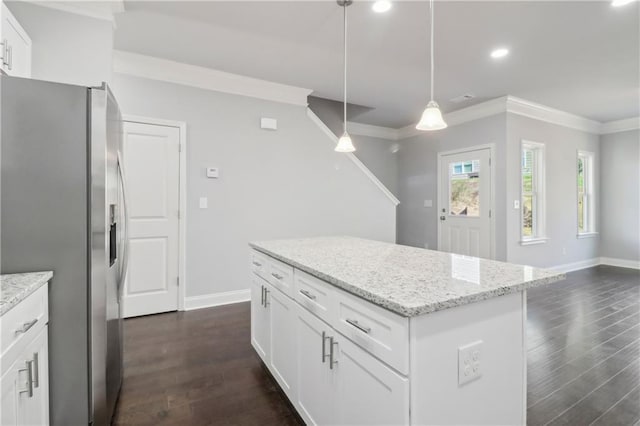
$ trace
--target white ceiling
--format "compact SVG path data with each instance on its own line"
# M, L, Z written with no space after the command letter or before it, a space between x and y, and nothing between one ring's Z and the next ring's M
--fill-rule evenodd
M604 122L640 115L640 9L637 2L620 8L612 8L609 1L437 1L436 8L436 98L445 112L508 94ZM184 1L136 2L126 0L125 12L116 16L115 47L119 49L311 89L316 96L340 100L342 95L342 11L334 1L225 1L191 2ZM416 122L427 100L427 41L428 3L421 1L396 1L392 10L385 14L372 13L370 1L356 0L349 10L349 66L350 102L375 108L357 118L360 122L392 127L400 127ZM509 56L498 61L489 58L490 51L496 46L506 46L512 51ZM468 93L477 96L472 102L453 104L450 99Z

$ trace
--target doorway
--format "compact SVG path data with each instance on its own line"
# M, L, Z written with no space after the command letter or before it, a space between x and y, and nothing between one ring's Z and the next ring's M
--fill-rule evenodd
M438 250L464 255L485 258L494 258L493 220L492 216L493 204L493 166L491 161L493 150L492 146L473 147L465 150L438 153Z
M184 155L183 148L184 124L174 124L154 119L134 119L125 117L123 125L123 156L129 216L129 238L130 252L129 269L122 293L124 318L184 309L184 292L180 285L181 277L184 273L183 262L183 213Z

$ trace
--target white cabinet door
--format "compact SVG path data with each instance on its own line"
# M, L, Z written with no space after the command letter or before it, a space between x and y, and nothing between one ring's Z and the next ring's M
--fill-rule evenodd
M269 348L270 338L270 330L268 304L266 307L264 302L265 298L265 292L267 284L263 279L252 273L251 274L251 339L252 345L264 362L268 365Z
M295 395L296 377L296 357L297 349L295 319L295 302L278 290L270 286L268 287L267 302L270 319L270 338L271 336L270 347L271 351L270 358L270 369L283 390L291 399Z
M334 368L337 374L337 388L334 392L337 398L337 424L346 425L404 425L409 424L409 381L392 370L380 361L345 338L340 336L336 350L338 363Z
M328 353L330 343L327 336L332 334L333 330L323 322L301 307L296 306L296 334L298 341L297 368L298 366L297 399L295 404L306 423L316 425L326 425L335 424L336 417L334 404L335 386L335 370L330 369Z
M23 77L31 77L31 40L25 31L3 2L2 4L1 21L1 33L2 51L0 52L2 69L9 75Z
M24 364L21 360L17 360L7 371L0 380L0 424L4 426L14 426L23 423L24 401L20 399L19 386L19 376L18 368Z
M33 395L28 400L29 407L28 412L27 424L36 425L49 425L49 398L48 365L48 326L45 326L26 350L25 357L31 361L33 390Z

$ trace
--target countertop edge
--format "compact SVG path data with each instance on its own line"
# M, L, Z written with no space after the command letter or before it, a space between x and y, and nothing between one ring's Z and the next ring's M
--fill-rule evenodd
M408 308L390 300L384 301L388 306L383 306L375 301L379 296L328 275L273 252L258 245L250 241L249 246L258 251L303 271L336 287L346 291L352 295L367 301L379 307L404 317L414 317L460 306L510 294L521 292L526 290L560 281L566 279L566 274L560 273L556 276L536 279L517 285L486 291L468 296L455 297L443 302L434 303L421 306Z
M34 279L34 282L28 284L9 301L0 307L0 317L4 316L8 312L27 298L47 283L53 278L53 271L36 271L36 272L13 274L6 274L2 276L15 275L25 275L36 274L41 275Z

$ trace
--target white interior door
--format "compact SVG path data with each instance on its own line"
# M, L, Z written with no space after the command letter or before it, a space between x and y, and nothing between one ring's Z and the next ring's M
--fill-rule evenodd
M492 188L491 157L491 150L487 148L458 153L439 156L438 215L439 228L438 249L442 251L485 258L491 258L492 239L491 234L491 192Z
M130 259L127 277L123 291L123 316L128 317L178 310L179 242L179 192L180 134L179 129L175 127L129 122L125 122L123 144L124 169L128 194Z

